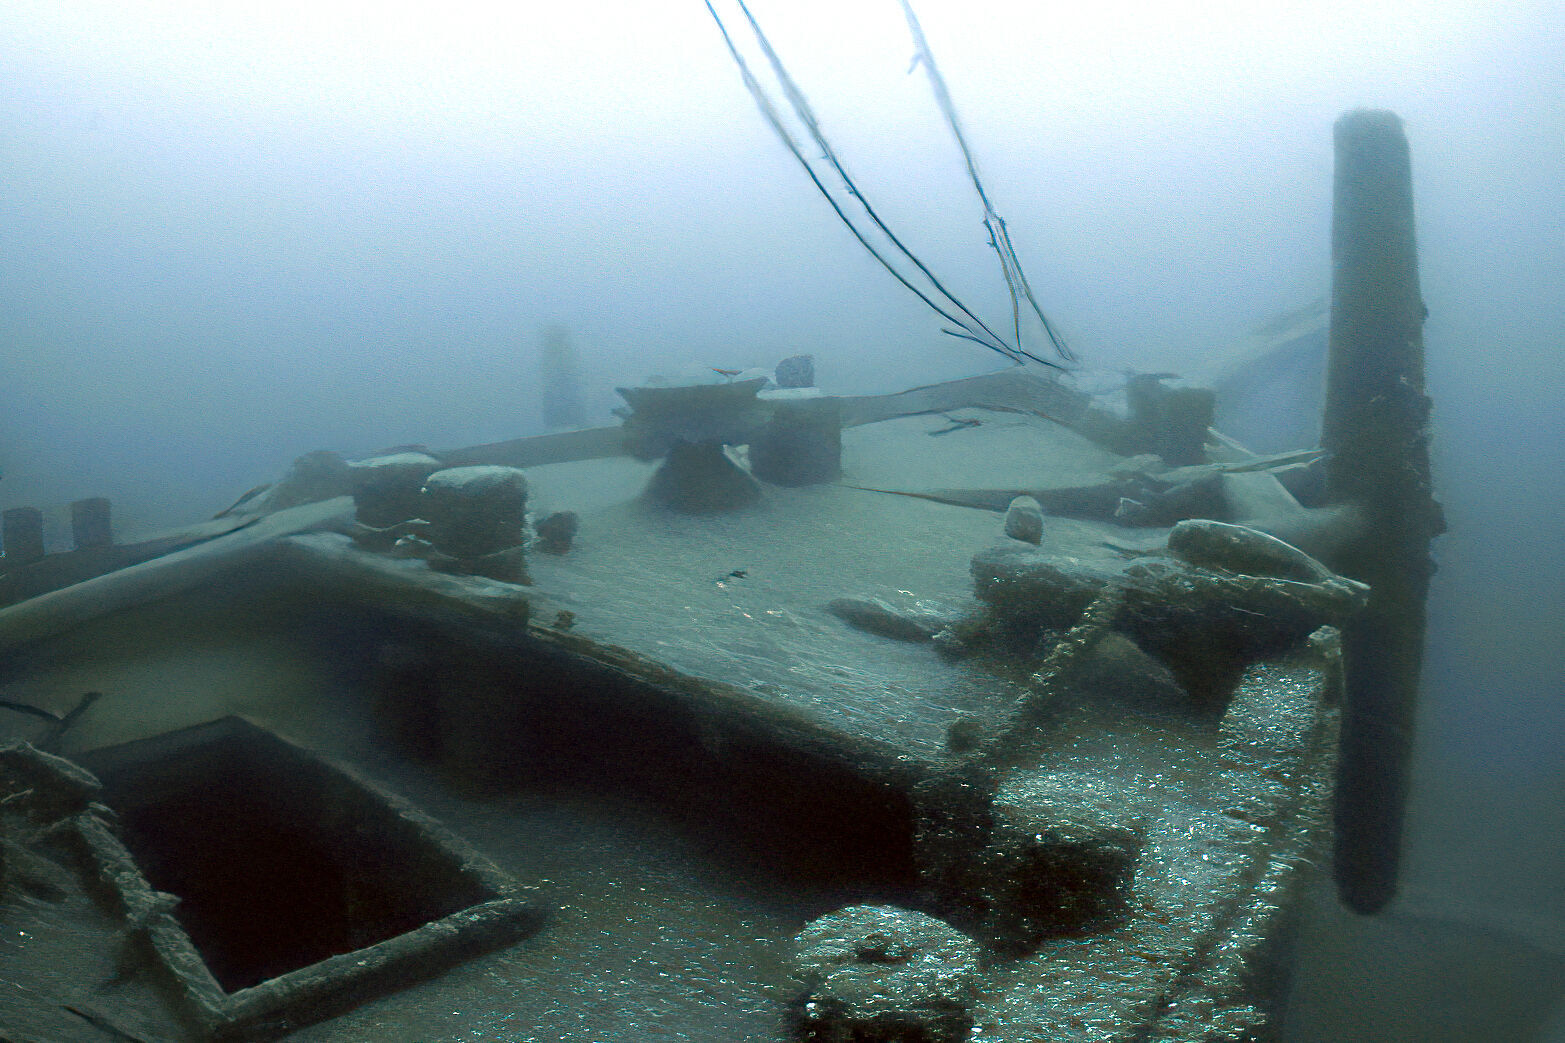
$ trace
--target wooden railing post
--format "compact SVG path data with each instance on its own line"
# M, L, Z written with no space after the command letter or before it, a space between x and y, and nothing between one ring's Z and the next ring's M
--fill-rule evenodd
M113 545L110 501L102 496L75 501L71 505L73 547L78 550L108 547Z
M0 518L0 544L3 548L6 567L8 571L16 567L30 564L44 557L43 525L41 510L29 507L19 507L5 510Z

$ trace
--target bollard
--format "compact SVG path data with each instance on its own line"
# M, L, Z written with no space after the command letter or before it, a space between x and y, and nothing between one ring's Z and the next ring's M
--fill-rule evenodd
M1425 601L1433 568L1428 545L1445 527L1432 495L1427 426L1430 403L1424 392L1422 324L1426 313L1419 286L1408 144L1397 116L1387 111L1356 110L1336 121L1332 246L1333 272L1327 384L1321 443L1329 452L1326 483L1329 502L1356 505L1366 518L1365 534L1345 553L1339 571L1372 587L1368 607L1343 629L1345 696L1335 812L1335 875L1339 895L1348 907L1364 915L1380 910L1395 893L1425 626Z
M816 386L813 355L793 355L780 361L774 369L774 382L780 388L812 388Z
M1205 388L1167 388L1162 384L1169 374L1138 374L1131 377L1127 386L1127 400L1130 411L1130 454L1149 452L1157 454L1171 467L1206 463L1205 441L1215 415L1215 392Z
M109 547L113 546L110 501L102 496L75 501L71 505L73 547L78 550Z
M775 402L772 417L750 442L749 458L752 472L763 481L782 486L801 486L836 481L841 475L841 438L842 426L840 401L834 397Z
M5 561L8 568L26 565L41 559L44 555L42 511L29 507L6 509L0 519L0 545L3 549Z

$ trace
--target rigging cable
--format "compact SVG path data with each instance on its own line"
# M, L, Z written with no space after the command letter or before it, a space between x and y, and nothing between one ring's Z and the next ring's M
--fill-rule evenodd
M710 0L704 1L747 87L766 119L841 220L867 251L894 277L935 312L959 329L944 329L943 333L978 343L1022 365L1026 359L1057 369L1059 365L1021 348L1019 302L1025 295L1063 359L1072 357L1031 296L1003 223L990 206L966 143L954 121L954 113L920 31L915 31L915 42L938 85L937 96L958 137L972 177L984 204L990 243L1000 257L1013 307L1014 346L998 335L942 284L929 268L887 226L852 179L824 135L806 97L790 75L744 0L736 0L796 116L843 184L848 195L855 199L876 229L923 275L932 288L928 292L918 287L877 248L832 193L785 124L781 115L745 60ZM904 4L905 13L911 18L911 9ZM932 298L943 298L945 307Z
M1033 294L1010 239L1005 222L993 206L979 176L976 163L963 132L945 81L939 70L910 0L900 0L916 49L914 63L922 62L936 98L963 155L970 178L984 208L984 223L990 233L990 243L998 255L1013 304L1013 321L1016 325L1017 348L1020 352L1019 297L1025 297L1056 351L1066 360L1074 361L1074 356L1051 322L1045 317Z

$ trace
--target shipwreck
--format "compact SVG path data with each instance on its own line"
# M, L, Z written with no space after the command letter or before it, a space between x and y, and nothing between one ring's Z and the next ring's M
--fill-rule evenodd
M318 452L212 520L143 544L115 545L104 500L79 504L76 550L46 554L30 508L6 512L0 593L0 839L0 1036L46 1040L371 1039L1243 1040L1274 1034L1299 895L1330 865L1347 904L1370 913L1390 896L1436 507L1431 498L1406 141L1394 116L1360 111L1340 120L1329 362L1321 445L1259 455L1215 434L1211 390L1137 377L1115 410L1034 365L881 397L825 396L799 358L766 375L624 390L623 424L451 450L408 448L357 461Z

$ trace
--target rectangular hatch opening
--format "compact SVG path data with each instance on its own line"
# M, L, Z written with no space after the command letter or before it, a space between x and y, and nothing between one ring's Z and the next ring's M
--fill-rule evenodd
M120 838L151 888L179 897L171 913L218 988L190 978L172 958L162 962L203 1005L246 1017L286 1015L286 1021L311 1021L353 1003L437 973L458 961L537 930L543 914L508 877L428 817L297 746L240 718L229 718L85 754L79 760L104 782L102 800L118 815Z

